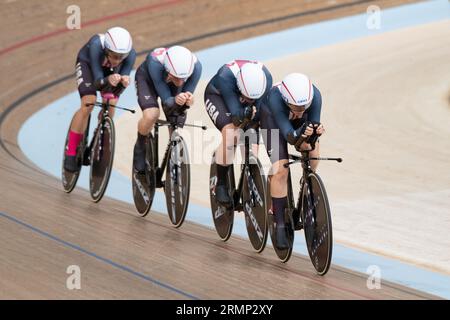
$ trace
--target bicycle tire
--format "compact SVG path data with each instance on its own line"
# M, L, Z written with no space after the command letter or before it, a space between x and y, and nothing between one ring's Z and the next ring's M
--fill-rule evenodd
M156 188L156 171L154 165L155 162L153 158L155 156L154 147L154 138L151 133L147 136L145 146L146 146L145 155L145 160L146 166L144 174L138 172L134 169L134 165L132 163L132 185L133 197L134 203L139 215L144 218L150 211L154 197Z
M172 139L176 144L171 146L166 169L166 176L164 188L167 208L168 213L171 223L177 228L181 226L185 219L189 203L190 187L190 165L188 149L184 139L178 134L175 131L172 135ZM176 156L176 160L181 159L180 163L172 161Z
M91 198L95 202L99 202L103 197L107 187L111 173L113 164L115 144L115 130L113 121L108 115L99 126L95 134L90 155L90 184L89 182Z
M260 160L250 153L248 170L250 171L250 181L248 178L246 173L244 173L243 199L243 207L245 215L246 226L249 239L253 247L257 253L261 253L264 249L267 241L268 227L266 210L266 188L267 184ZM253 189L254 199L250 199L249 187Z
M233 226L234 220L234 208L230 209L227 209L217 203L214 192L217 181L217 165L215 159L215 152L212 157L210 168L210 181L209 185L210 197L211 210L213 218L214 225L217 233L222 241L227 241L230 237L232 233ZM228 174L228 183L230 195L232 196L234 191L235 186L234 177L234 171L233 167L231 167Z
M332 228L331 213L328 199L325 187L319 175L313 172L307 175L308 183L304 184L302 195L303 201L302 214L302 218L305 234L305 238L310 259L317 273L322 276L327 273L331 265L333 241L332 236Z

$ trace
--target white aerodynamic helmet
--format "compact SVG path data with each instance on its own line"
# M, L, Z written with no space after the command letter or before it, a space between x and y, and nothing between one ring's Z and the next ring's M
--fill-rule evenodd
M246 97L253 100L258 99L263 95L266 89L267 80L261 64L251 63L246 63L241 67L239 72L236 75L237 85L241 93Z
M125 56L129 54L132 48L132 40L131 36L127 30L123 28L119 27L115 27L108 29L105 35L104 43L105 49L118 54Z
M163 63L166 71L177 78L185 79L191 76L193 72L195 63L195 57L190 50L182 46L171 46L166 52Z
M284 101L289 104L297 106L305 106L306 110L310 106L314 96L314 91L313 86L310 80L306 75L299 73L291 73L284 78L281 83L280 87L280 91Z

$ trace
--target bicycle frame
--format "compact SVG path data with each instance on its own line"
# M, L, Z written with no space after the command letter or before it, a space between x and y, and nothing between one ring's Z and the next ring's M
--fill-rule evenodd
M308 183L307 178L310 172L312 172L309 155L309 151L304 151L300 153L302 158L291 155L291 158L301 161L302 168L303 170L302 174L302 178L299 182L300 186L297 202L292 213L297 216L295 218L293 215L294 225L297 219L300 225L300 230L303 229L303 218L300 213L301 209L303 196L302 195L305 183ZM290 187L288 191L292 192L292 187Z
M97 102L92 105L98 106L102 108L100 116L100 121L98 122L96 130L100 129L100 134L102 134L105 121L106 117L109 117L109 111L110 103L108 98L105 103L101 103ZM94 135L89 144L88 148L86 148L85 153L85 155L87 151L89 155L91 150L94 142L95 134L96 131L94 131ZM89 132L90 120L91 116L89 116L88 123L86 130L86 138ZM102 151L103 149L102 144L104 139L100 139L99 144L100 142L100 150Z
M301 221L302 218L300 214L301 210L302 202L302 194L305 183L308 183L308 176L312 171L311 167L310 160L329 160L333 161L342 162L342 158L333 158L313 157L309 157L309 152L314 150L315 146L316 145L312 144L312 150L301 150L301 156L298 156L290 154L290 158L294 161L288 162L283 166L287 168L294 163L301 162L303 171L302 173L303 183L302 180L299 181L300 187L299 193L296 206L293 209L293 214L298 215L297 220L298 217L300 224L300 231L303 227L303 221ZM288 192L292 192L292 185L288 187Z
M176 145L176 141L171 140L171 136L167 144L167 146L160 167L159 164L159 127L168 126L170 135L178 128L177 124L162 120L158 120L155 124L154 131L154 136L155 142L154 149L156 156L153 164L156 171L156 185L158 188L163 187L162 181L161 179L167 165L170 149ZM207 126L201 126L189 124L184 124L185 127L201 128L203 130L207 130Z
M168 160L169 154L171 147L175 146L175 142L169 139L160 167L159 164L159 126L169 126L169 131L170 133L174 132L178 127L174 124L168 123L158 120L155 124L154 133L155 143L154 147L155 155L153 164L156 171L156 187L162 187L162 176L165 170Z
M238 188L234 190L233 195L233 200L235 204L235 210L239 211L243 211L243 204L242 200L243 196L243 186L244 176L247 175L247 177L251 178L249 171L250 152L250 148L249 137L245 135L244 152L244 162L239 179ZM252 203L252 207L254 205L255 197L253 193L253 189L249 184L248 189L250 193ZM251 181L248 178L247 181Z

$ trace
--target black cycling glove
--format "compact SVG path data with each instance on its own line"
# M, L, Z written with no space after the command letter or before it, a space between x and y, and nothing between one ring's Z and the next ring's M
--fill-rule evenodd
M244 122L248 122L251 120L253 112L253 110L252 106L246 106L245 108L241 110L240 115L235 115L232 117L232 121L234 125L238 127L242 125Z

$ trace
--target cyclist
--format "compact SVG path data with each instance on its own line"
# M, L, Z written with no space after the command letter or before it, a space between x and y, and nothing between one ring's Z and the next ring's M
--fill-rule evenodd
M227 179L228 170L232 165L236 140L240 129L251 121L257 123L260 105L266 94L272 86L272 77L269 71L261 62L246 60L233 60L220 68L215 76L211 79L206 88L204 96L206 111L216 127L222 133L222 140L216 152L217 176L218 180L215 189L215 194L217 202L229 209L232 205L232 201L228 192Z
M160 113L158 102L158 96L161 100L161 104L166 117L168 121L176 123L179 127L183 126L186 120L186 109L194 104L194 92L201 76L202 66L200 62L194 54L186 48L181 46L173 46L169 48L157 48L147 55L146 60L141 64L137 70L135 79L138 101L143 113L142 117L138 123L138 127L137 140L134 147L134 157L133 164L136 171L142 173L145 169L145 144L146 136L150 133L159 117Z
M288 169L283 166L289 159L287 144L294 145L297 150L310 149L310 140L315 139L324 132L324 127L320 122L320 118L322 101L320 91L312 83L306 75L299 73L291 73L284 78L282 82L274 85L267 96L262 107L260 124L264 132L263 137L270 158L272 163L270 185L270 192L272 199L272 206L271 210L274 215L276 227L276 244L278 248L283 249L288 247L287 237L284 218L284 213L287 206L288 174ZM311 157L319 157L319 144L317 140L315 149L309 153ZM313 172L317 169L318 161L310 161Z
M87 125L88 118L94 106L87 106L87 104L91 104L96 102L96 92L100 90L102 97L108 94L113 95L113 99L109 99L111 104L116 104L118 98L123 91L130 83L130 79L129 75L136 59L136 53L132 46L132 39L128 31L120 27L114 27L107 30L106 34L96 34L82 47L78 54L76 62L76 77L79 93L81 100L81 107L74 115L71 126L69 136L68 146L64 163L65 170L72 172L78 171L78 167L76 159L76 150L82 138ZM113 108L110 111L111 117L115 113Z

